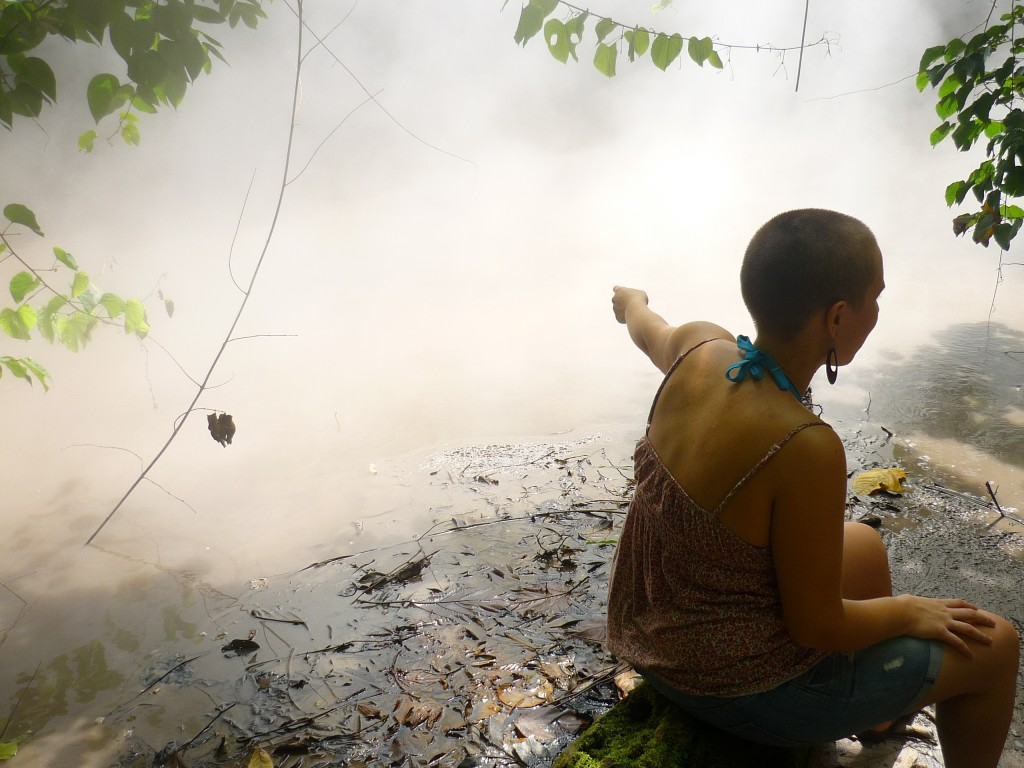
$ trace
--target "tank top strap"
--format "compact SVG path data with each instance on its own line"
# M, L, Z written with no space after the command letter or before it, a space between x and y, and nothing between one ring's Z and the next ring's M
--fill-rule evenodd
M817 421L802 424L794 428L781 439L771 446L767 452L739 481L728 493L715 509L713 513L716 517L738 491L771 459L794 437L805 429L817 426L829 426L825 422Z
M729 341L730 340L722 337L712 337L699 342L688 349L684 352L675 360L666 373L656 393L650 409L647 421L645 435L649 430L655 408L659 398L668 380L673 374L677 368L690 353L710 342L721 340Z

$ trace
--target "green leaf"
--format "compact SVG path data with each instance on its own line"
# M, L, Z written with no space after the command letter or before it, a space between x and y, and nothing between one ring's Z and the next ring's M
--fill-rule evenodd
M15 376L26 381L31 385L31 380L25 367L19 359L8 356L0 357L0 364L7 368Z
M1018 167L1014 167L1007 172L1003 179L1002 187L1005 192L1012 197L1019 197L1024 196L1024 168Z
M141 138L138 126L133 122L127 122L122 125L121 132L122 137L125 142L130 145L139 146Z
M956 198L958 193L965 184L963 181L957 181L947 186L945 193L945 200L948 207L952 207L955 201L957 202Z
M938 98L943 99L962 85L962 81L954 74L950 74L943 82L938 92Z
M145 337L149 330L144 305L136 299L129 299L126 304L125 315L125 330L127 334L135 334L140 337Z
M87 89L87 98L90 110L95 122L99 123L102 118L117 110L124 102L116 103L116 97L121 87L120 81L113 74L104 73L95 76L90 82Z
M916 87L919 92L923 91L929 84L930 80L929 76L927 72L920 72L917 77L916 82Z
M595 30L599 43L603 42L607 35L614 31L618 24L610 18L602 18L598 23Z
M87 273L80 271L76 273L72 286L71 295L72 298L76 298L89 288L90 280Z
M31 117L36 117L41 113L43 102L43 94L39 89L27 82L17 82L16 86L13 91L8 92L10 108L16 114Z
M34 309L28 305L22 305L17 310L17 314L28 330L36 326L37 322L37 315Z
M934 146L943 140L953 128L953 124L947 121L932 131L930 135L930 142L932 146Z
M526 43L541 30L544 22L544 15L532 2L522 9L518 25L514 35L514 39L515 43L525 46Z
M39 236L44 236L36 220L34 212L22 204L12 203L5 207L3 212L8 221L25 226Z
M991 122L986 126L984 133L987 138L993 138L1003 132L1004 128L1004 123L1000 121L996 120Z
M56 296L48 302L46 306L41 309L38 316L38 327L41 334L45 340L52 344L55 340L55 323L56 313L69 302L64 296Z
M77 297L81 303L85 311L89 313L92 313L98 302L95 290L91 287L84 291Z
M936 104L935 110L940 119L946 120L957 113L960 108L959 102L954 94L950 94Z
M61 248L55 246L53 249L55 257L63 264L74 271L77 271L79 268L76 261L72 255Z
M173 318L175 307L173 300L169 299L164 299L165 309L169 318Z
M938 45L929 48L925 51L920 62L919 69L922 73L930 67L936 60L945 55L946 46L942 45Z
M625 36L629 44L628 55L631 62L636 58L644 55L650 46L650 36L648 30L638 27L631 30L626 30Z
M71 317L57 317L56 324L60 342L71 351L77 352L87 344L91 337L91 332L97 321L93 316L83 312L75 312Z
M21 358L21 362L28 371L34 375L44 388L44 391L48 391L50 382L52 378L47 369L30 357Z
M576 59L575 46L582 41L586 21L589 17L589 13L585 11L573 17L566 23L566 27L572 46L572 52L574 59Z
M28 271L22 271L15 275L10 282L10 291L13 298L16 303L20 303L26 295L35 289L40 283L40 279Z
M115 294L109 293L104 293L99 300L99 304L107 310L108 315L111 319L115 319L125 312L126 305L125 301Z
M55 76L49 64L41 58L29 57L21 63L18 73L18 80L28 82L52 101L56 99L56 81Z
M1020 219L1024 218L1024 209L1018 206L1012 205L1001 207L1001 213L1004 218L1011 219Z
M704 63L714 51L713 42L710 37L701 38L691 37L688 43L688 53L693 61L702 67Z
M97 135L95 130L90 129L90 130L83 132L78 139L78 148L80 151L93 152L94 144Z
M660 32L655 38L651 48L651 55L653 63L660 69L665 71L670 64L680 55L683 47L683 39L679 33L674 33L671 37Z
M226 16L214 9L198 5L192 6L192 12L196 21L203 23L214 24L224 23L226 20Z
M15 756L17 752L17 744L13 742L0 742L0 760L4 760L9 759Z
M615 76L616 72L615 70L617 54L617 48L613 43L612 45L602 43L598 45L595 55L594 62L595 67L603 74L610 78Z
M546 42L550 52L554 58L563 63L567 63L570 52L570 47L567 30L564 23L556 19L549 19L544 26L544 33Z
M16 339L25 340L30 339L30 329L26 324L23 317L17 312L10 308L4 308L0 313L0 330L2 330L9 336Z
M720 70L724 68L724 65L717 51L712 50L708 57L707 61L712 67Z
M1016 233L1012 224L1008 223L1002 223L995 227L993 235L997 243L1003 251L1009 250L1011 242Z
M948 43L943 50L942 54L946 62L950 62L964 51L968 47L960 38L955 38Z

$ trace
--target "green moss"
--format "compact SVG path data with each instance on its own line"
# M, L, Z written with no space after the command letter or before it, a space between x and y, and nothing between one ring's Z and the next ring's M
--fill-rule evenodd
M787 750L745 742L694 720L646 684L642 684L599 719L553 762L553 768L806 768L809 750Z

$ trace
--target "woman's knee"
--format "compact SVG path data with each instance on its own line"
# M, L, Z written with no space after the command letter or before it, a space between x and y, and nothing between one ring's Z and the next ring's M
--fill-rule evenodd
M935 687L928 698L929 702L941 701L965 694L977 694L1009 687L1015 688L1019 659L1020 640L1015 626L1003 617L991 614L996 626L982 628L991 639L991 644L970 643L973 655L970 659L949 647L945 647L943 661Z
M1004 664L1007 669L1012 669L1015 673L1019 665L1020 651L1020 637L1014 624L1001 616L990 614L996 622L995 626L988 630L987 634L992 638L991 648L998 661Z

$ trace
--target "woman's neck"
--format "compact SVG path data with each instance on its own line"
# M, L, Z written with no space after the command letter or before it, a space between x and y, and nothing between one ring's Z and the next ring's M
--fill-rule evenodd
M823 356L818 353L809 353L809 345L800 343L799 339L783 341L759 334L753 342L754 346L769 356L779 365L798 391L805 393L809 387L811 379L823 363Z

